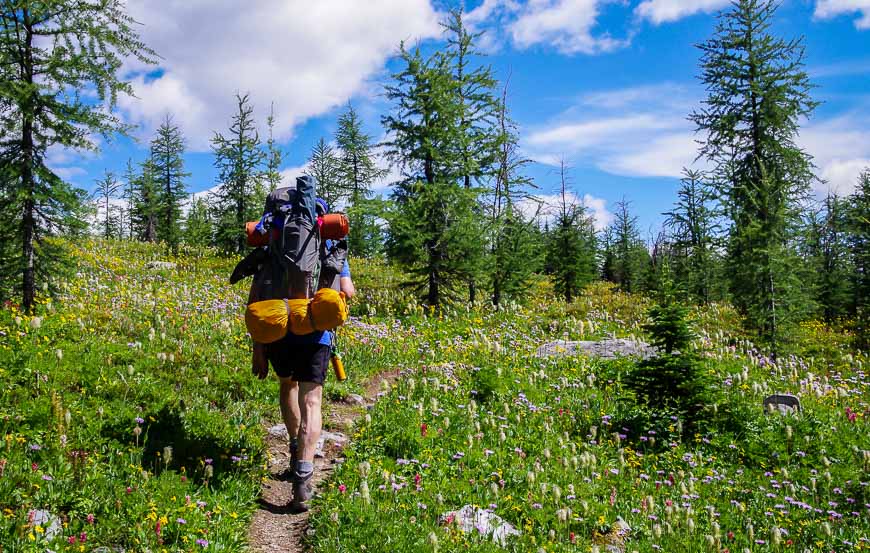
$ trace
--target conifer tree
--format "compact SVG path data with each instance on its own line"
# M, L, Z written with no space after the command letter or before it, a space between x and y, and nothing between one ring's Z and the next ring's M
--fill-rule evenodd
M185 221L184 238L185 243L199 246L208 245L213 242L212 236L213 226L211 222L209 206L204 198L197 198L193 198Z
M676 257L674 264L676 286L686 291L691 299L702 304L707 304L713 300L717 280L715 250L715 233L717 229L714 212L711 205L716 196L714 190L705 183L705 176L702 172L684 168L677 201L673 210L665 214L667 218L665 224L671 231L672 246Z
M343 173L342 162L336 154L335 150L322 136L313 149L308 161L306 173L315 178L317 185L317 195L328 203L331 209L335 209L338 203L347 197L347 192L342 181Z
M160 218L157 228L157 238L173 247L177 246L181 238L182 205L187 197L184 179L191 174L184 171L184 158L185 142L179 127L173 123L171 116L167 114L151 142L149 158L153 175L159 186Z
M215 156L214 164L218 171L219 187L214 196L215 221L217 225L215 239L218 246L228 251L243 252L246 246L245 222L259 219L261 207L264 203L265 193L262 183L263 176L262 165L266 157L260 146L259 136L253 118L253 107L249 102L248 95L236 94L237 112L232 118L228 137L216 132L212 140L212 149Z
M134 239L135 226L134 219L134 205L136 197L136 186L135 182L138 177L134 169L133 163L132 159L128 159L124 175L125 183L123 190L122 197L126 205L126 212L125 217L127 226L126 231L126 237L130 240Z
M806 251L806 267L803 278L813 291L813 299L819 316L826 322L830 324L842 319L850 313L852 301L851 277L854 273L849 253L846 201L830 193L824 200L822 209L810 211L807 218L804 246Z
M112 211L111 200L118 191L119 185L112 172L106 171L104 177L97 182L97 191L104 210L103 225L103 237L108 239L119 234L117 219L112 217Z
M532 221L528 221L516 205L517 200L528 199L528 190L534 186L530 178L522 173L524 167L532 161L520 156L516 126L507 115L507 85L505 85L499 107L498 120L498 129L501 135L498 160L493 184L490 231L491 252L488 259L488 270L493 304L498 306L504 297L515 298L520 296L528 289L533 274L539 269L538 263L543 245Z
M449 58L455 87L457 114L457 126L454 139L450 145L456 150L455 158L459 165L456 171L466 189L476 186L484 179L492 177L499 157L499 142L503 138L498 129L499 107L500 102L495 89L497 82L490 67L485 65L474 65L474 59L482 56L476 45L483 33L471 33L464 22L461 8L449 11L446 21L441 24L447 39L446 53ZM475 256L468 261L477 274L483 267L485 246L482 240L479 247L470 253ZM469 301L474 302L476 298L476 282L481 276L474 273L469 283Z
M33 307L38 282L49 284L48 277L59 274L64 256L45 238L54 234L81 232L85 225L83 219L87 198L86 191L69 185L45 164L46 152L52 147L92 151L98 147L92 138L94 134L106 136L129 130L112 112L119 94L132 95L132 86L118 76L122 63L126 58L152 64L156 55L141 42L122 0L58 0L50 2L14 2L6 0L0 3L0 115L0 196L7 202L0 211L2 227L15 233L7 237L4 252L16 252L10 257L4 257L0 280L15 279L19 283L0 285L0 290L20 292L24 310L30 312ZM82 93L86 90L97 95L98 102Z
M131 222L139 239L148 242L154 242L158 240L157 228L162 211L161 192L160 186L155 177L155 170L150 159L146 159L140 166L140 174L133 176L132 172L128 174L133 177L134 198L131 205Z
M569 200L567 185L567 168L564 161L560 162L560 200L559 209L548 236L548 245L547 250L548 266L553 275L556 292L563 296L566 303L570 303L578 295L582 288L594 280L597 271L596 254L597 240L593 219L588 213L586 207Z
M270 107L270 113L266 120L269 134L266 144L266 165L263 177L269 192L273 191L277 188L281 186L281 180L280 167L284 159L284 154L278 146L274 138L274 127L275 123L274 112L274 102Z
M816 104L810 96L811 85L803 66L804 51L801 39L784 40L771 33L771 25L779 2L772 0L736 0L730 10L721 15L714 36L700 46L702 53L700 78L709 93L703 107L691 115L702 138L700 154L713 163L726 215L730 221L727 264L732 298L750 324L776 353L785 334L783 327L798 314L803 294L791 268L797 262L792 244L797 226L799 203L808 193L812 176L811 158L795 144L799 121L811 114Z
M853 280L854 308L857 345L866 349L870 344L870 167L861 173L855 192L849 197L849 209L848 218L849 232L848 243L851 251L853 267Z
M394 195L396 207L389 215L388 253L405 266L425 293L428 305L437 305L463 282L467 283L474 273L474 251L480 243L479 218L475 211L478 204L478 192L475 188L467 189L459 183L459 162L454 145L459 113L455 83L450 71L450 58L439 51L424 59L418 47L412 53L400 45L400 59L404 67L393 75L394 82L386 87L386 96L394 105L392 113L381 120L392 139L386 144L388 157L401 171L406 179L398 185Z
M352 231L348 239L349 249L354 255L369 256L381 249L381 237L376 221L379 212L377 202L370 201L372 185L385 176L387 172L378 166L375 160L374 145L371 138L362 128L362 121L353 106L349 105L346 110L340 117L335 137L340 159L340 181L336 191L337 200L342 198L348 202L347 210ZM332 201L329 206L335 206Z
M647 272L650 265L650 255L640 235L637 216L632 215L629 210L630 202L624 199L616 204L615 219L606 236L605 270L606 278L619 285L620 289L627 292L638 292L644 290L647 284Z

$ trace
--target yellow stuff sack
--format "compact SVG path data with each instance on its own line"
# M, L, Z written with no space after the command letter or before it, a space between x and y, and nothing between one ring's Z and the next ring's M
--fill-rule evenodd
M288 331L296 335L304 335L317 331L332 330L343 324L348 319L348 310L344 293L327 288L317 291L313 299L285 299L267 300L253 303L248 306L245 313L246 326L253 340L260 343L271 343L282 339Z

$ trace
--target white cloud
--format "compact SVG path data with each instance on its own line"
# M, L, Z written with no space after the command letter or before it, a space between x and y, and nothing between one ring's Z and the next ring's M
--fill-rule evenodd
M830 120L805 124L798 139L798 144L814 157L818 176L825 181L816 184L816 192L823 195L830 191L839 194L847 194L853 191L857 183L858 176L864 168L870 167L870 118L860 113L841 116Z
M241 4L225 0L130 0L130 12L141 24L142 40L163 56L159 72L145 77L139 62L128 62L127 71L141 71L133 80L137 98L122 98L119 105L132 122L143 124L148 134L168 112L173 114L193 150L206 150L213 131L225 129L233 113L235 92L250 92L261 127L270 103L275 101L277 138L290 138L296 125L342 104L367 86L367 81L380 71L400 41L438 36L438 15L428 0L321 0L317 2L288 2L281 0L262 0Z
M683 18L700 13L711 13L729 5L732 0L644 0L635 8L635 14L639 17L647 20L656 25L676 21Z
M663 83L628 88L593 92L582 96L577 104L555 119L553 124L532 131L524 143L524 150L533 160L550 165L558 165L559 158L566 156L580 163L590 165L614 174L644 177L678 177L683 166L692 166L696 150L691 125L686 116L693 104L692 96L688 88L672 83Z
M520 200L518 207L525 217L530 218L537 215L545 221L552 221L561 208L562 199L560 194L542 194ZM606 207L606 200L586 194L581 198L572 192L566 192L565 200L570 205L584 206L593 217L596 230L603 230L613 221L614 215Z
M516 18L508 27L513 43L520 48L527 48L536 44L546 44L554 46L558 51L567 54L594 54L616 50L628 44L629 40L615 39L605 32L597 35L593 32L602 6L607 0L530 0L519 12Z
M818 0L814 14L816 18L823 19L828 19L842 15L859 13L861 17L855 21L856 28L865 30L870 29L870 0Z

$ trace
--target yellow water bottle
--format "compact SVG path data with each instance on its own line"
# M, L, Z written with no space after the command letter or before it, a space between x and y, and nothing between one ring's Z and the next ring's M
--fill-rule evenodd
M346 380L346 375L341 357L338 351L333 349L331 355L331 363L333 367L335 373L336 379L340 382Z

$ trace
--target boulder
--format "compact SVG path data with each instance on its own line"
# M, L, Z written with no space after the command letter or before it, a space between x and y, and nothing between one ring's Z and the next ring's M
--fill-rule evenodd
M465 533L475 532L483 536L489 537L495 544L505 547L509 536L520 535L520 531L497 515L489 511L470 505L465 505L461 509L442 514L439 518L439 522L446 525L455 524L459 530Z
M646 359L655 356L657 350L652 346L642 341L633 339L606 339L597 341L570 341L558 340L539 346L536 352L537 357L585 355L591 357L606 359L615 359L621 357L636 357Z
M176 263L163 261L150 261L145 266L146 269L157 270L172 270L176 268Z
M801 406L799 398L797 396L790 394L774 394L767 397L763 400L763 407L766 412L770 412L777 411L781 414L792 414L801 411Z

